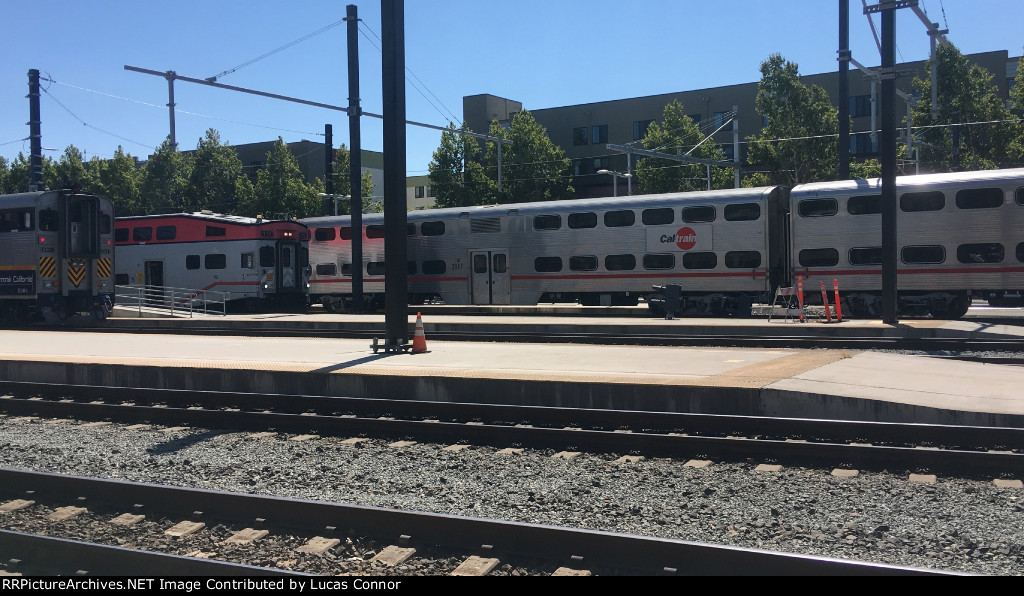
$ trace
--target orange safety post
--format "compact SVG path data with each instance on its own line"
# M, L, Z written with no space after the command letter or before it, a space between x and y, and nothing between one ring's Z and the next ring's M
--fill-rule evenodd
M801 323L805 323L804 301L803 288L803 277L798 275L798 297L800 312L799 318Z
M823 280L821 283L820 281L822 299L825 310L825 313L827 318L826 322L831 324L832 318L826 291Z
M840 302L840 296L838 283L838 279L834 277L834 301L837 318L837 322L842 322L842 316Z
M417 313L417 319L411 353L424 353L428 351L425 339L424 329L421 317L421 313Z

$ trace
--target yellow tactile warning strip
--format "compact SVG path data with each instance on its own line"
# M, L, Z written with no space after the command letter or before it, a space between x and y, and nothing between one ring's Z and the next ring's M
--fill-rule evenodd
M320 364L300 364L265 362L204 361L180 360L115 358L104 359L104 365L149 366L180 368L242 370L312 373L317 372L341 375L462 378L469 379L527 380L553 382L586 382L608 384L635 384L716 387L761 388L771 384L855 355L860 352L844 350L807 350L789 352L770 360L703 377L655 375L634 373L598 374L587 372L557 372L537 370L473 370L434 368L353 366L347 367L324 366ZM30 358L20 357L19 361L36 361L87 364L98 364L95 360L80 358L54 357L36 355Z

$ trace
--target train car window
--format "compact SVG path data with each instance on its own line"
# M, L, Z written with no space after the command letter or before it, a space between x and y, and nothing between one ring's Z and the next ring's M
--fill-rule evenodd
M847 202L847 210L850 215L858 215L881 214L881 195L868 195L866 196L858 196L850 197Z
M881 247L862 247L850 249L849 254L849 261L851 265L857 265L861 266L868 265L882 265L882 251Z
M320 277L323 276L329 277L333 277L337 276L337 265L333 263L329 263L325 264L316 264L316 276Z
M341 240L345 240L347 241L352 239L352 227L341 227L338 231L339 237Z
M307 248L300 247L298 251L299 265L301 267L309 267L309 252Z
M625 254L621 255L608 255L605 259L605 268L609 271L626 271L635 270L636 266L636 257L631 254Z
M671 254L645 254L643 258L643 267L647 270L662 270L673 269L675 266L675 257Z
M562 271L563 265L561 257L539 257L535 259L535 271L542 273L557 272Z
M839 254L838 249L830 248L824 249L809 249L801 250L799 254L799 261L802 267L833 267L839 264Z
M33 212L26 210L11 210L9 211L0 212L0 232L15 231L30 231L34 230L33 219Z
M100 215L100 234L110 234L112 229L112 217L106 213Z
M377 239L385 237L385 231L383 225L370 225L366 227L366 237L369 239Z
M571 229L583 229L596 228L597 224L597 214L592 212L587 213L573 213L568 215L568 227Z
M158 226L156 232L157 240L172 240L176 238L176 226Z
M367 274L373 276L384 276L386 273L386 269L385 262L369 262L367 265Z
M937 211L943 209L945 202L944 194L940 191L933 191L929 192L909 193L903 194L900 198L900 207L902 211L907 212Z
M115 274L115 285L127 285L130 283L129 274Z
M436 221L434 222L424 222L421 226L421 234L424 236L440 236L445 234L446 228L444 221Z
M604 225L607 227L628 227L635 224L635 212L631 210L621 210L619 211L609 211L604 214Z
M314 232L314 240L320 242L326 242L334 240L337 236L335 228L317 228Z
M957 247L957 258L960 263L1002 263L1005 257L1005 251L1003 245L999 243L979 243L975 244L964 244Z
M16 231L18 228L18 224L15 220L15 213L7 211L9 212L0 212L0 232Z
M561 217L558 215L540 215L534 217L533 224L535 230L557 230L561 228Z
M642 212L642 221L644 225L665 225L674 223L674 211L670 208L660 208L658 209L647 209Z
M492 264L492 271L498 274L502 274L506 273L507 269L507 255L503 253L498 253L493 255Z
M717 266L717 254L713 252L692 252L683 254L682 264L685 269L695 269L702 270L715 269Z
M153 231L152 227L137 227L132 229L132 240L139 242L146 242L151 240L152 238Z
M1024 206L1024 186L1015 192L1015 200L1018 205Z
M598 267L598 258L595 256L574 256L569 258L569 268L573 271L595 271Z
M40 231L52 232L57 230L59 226L59 220L58 211L51 209L46 209L39 212L39 227ZM124 229L125 236L122 240L127 241L128 230Z
M945 250L943 246L934 245L936 246L912 246L904 247L901 252L902 261L906 264L939 264L945 262Z
M981 188L977 189L965 189L956 193L956 204L959 209L976 209L997 208L1002 206L1004 202L1004 192L998 188Z
M352 276L352 268L350 263L343 263L342 266L342 276Z
M413 223L407 223L407 237L412 237L416 235L416 225Z
M761 266L762 259L760 251L732 251L725 254L725 264L726 268L735 269L755 269Z
M756 203L739 204L727 205L724 209L724 217L726 221L752 221L760 219L761 210L760 205Z
M474 254L473 257L473 273L480 274L487 273L488 262L486 254ZM559 268L560 271L560 265Z
M709 223L715 221L717 215L715 206L696 206L683 208L681 214L683 222L688 223Z
M130 232L128 228L115 228L115 242L127 242L130 237Z
M186 265L186 269L191 270L195 270L199 269L201 264L201 260L199 255L187 255L185 261Z
M264 246L259 249L260 261L260 267L275 267L275 251L273 246Z
M1024 262L1024 243L1019 243L1016 247L1016 257L1019 262Z
M245 269L255 269L255 257L254 253L242 253L240 260L240 268Z
M422 268L423 274L428 275L441 275L447 272L446 262L443 260L431 260L429 261L424 261Z
M226 236L226 228L218 226L206 226L206 237L219 237Z
M838 203L836 199L809 199L799 201L798 210L801 217L814 217L833 216L838 213Z
M209 254L205 256L204 261L205 269L212 270L226 269L226 255L222 254Z

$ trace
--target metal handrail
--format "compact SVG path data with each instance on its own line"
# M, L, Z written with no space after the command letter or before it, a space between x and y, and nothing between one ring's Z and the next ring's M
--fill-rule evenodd
M227 303L231 295L226 292L177 288L162 286L145 285L139 286L119 285L115 287L116 302L118 306L137 307L141 318L143 308L160 310L167 309L172 316L177 312L186 313L191 318L197 313L223 315L227 315Z

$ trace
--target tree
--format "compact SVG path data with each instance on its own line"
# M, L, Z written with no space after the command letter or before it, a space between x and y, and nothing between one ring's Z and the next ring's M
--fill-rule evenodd
M1016 78L1016 82L1010 90L1010 110L1012 118L1016 118L1016 122L1012 125L1015 127L1015 137L1010 146L1008 151L1011 162L1009 167L1020 167L1024 166L1024 76L1018 65L1018 74Z
M189 175L182 202L185 211L197 211L203 209L209 209L219 212L231 213L237 205L237 199L235 195L236 179L242 175L242 164L235 149L221 144L219 133L213 129L208 129L204 137L198 141L197 148L192 157L193 165Z
M114 204L115 214L120 215L143 215L141 200L140 187L142 173L136 165L135 158L125 152L120 145L111 160L97 161L95 165L98 172L96 192L110 198Z
M695 148L705 137L697 123L685 113L683 104L676 100L665 106L661 123L652 123L642 141L644 149L665 153L690 156L696 158L725 161L726 157L720 146L715 143L708 141ZM706 190L708 186L706 165L645 156L636 167L636 172L640 193L645 194ZM712 166L711 171L711 188L727 188L732 186L733 174L730 169Z
M915 133L921 141L921 160L931 171L991 169L1010 162L1010 147L1020 130L1020 126L1007 122L1012 116L998 95L990 73L980 66L970 63L959 50L950 44L943 44L937 48L934 59L937 63L937 92L939 109L936 118L932 118L930 101L924 100L915 103L912 114ZM931 80L927 77L914 79L913 86L923 99L931 96ZM960 155L958 161L953 157L954 137L959 134Z
M508 139L510 143L487 142L485 163L487 176L497 183L497 152L500 145L502 152L502 187L496 197L498 203L537 202L572 198L574 192L572 184L572 165L562 149L551 142L544 127L539 124L528 111L524 110L515 115L507 131L496 122L492 122L489 136Z
M242 184L242 190L246 197L239 196L238 212L242 215L252 216L261 215L265 218L301 218L321 215L321 210L317 187L305 182L297 162L280 136L266 156L266 168L257 171L257 180L253 193L249 194Z
M11 174L7 159L1 156L0 157L0 194L9 194L14 192L11 188Z
M496 183L485 174L479 145L474 137L458 133L453 125L449 125L449 130L442 133L440 146L433 154L433 158L429 165L429 177L437 207L462 207L486 204L495 202Z
M750 164L760 166L763 171L746 182L753 185L778 184L791 186L802 183L835 179L838 174L838 153L836 142L838 131L838 109L833 106L825 90L817 86L806 86L800 80L797 64L787 61L776 52L762 63L760 69L762 76L755 101L757 113L769 121L760 133L748 137L749 147L747 159Z
M147 162L144 171L140 192L139 211L144 214L184 212L187 186L191 175L192 165L190 156L177 151L168 138L160 146Z
M85 165L81 151L73 145L69 145L65 150L60 159L52 168L43 168L43 181L46 188L55 189L75 188L88 191L92 190L93 179Z
M351 153L344 143L335 151L332 166L333 194L343 196L351 196L351 182L350 178L351 164ZM377 201L372 198L375 188L370 172L364 171L361 175L361 201L364 212L372 212L376 210ZM351 210L351 201L337 200L337 214L349 214ZM329 199L324 206L328 213L334 215L334 201ZM323 192L322 188L317 192Z

